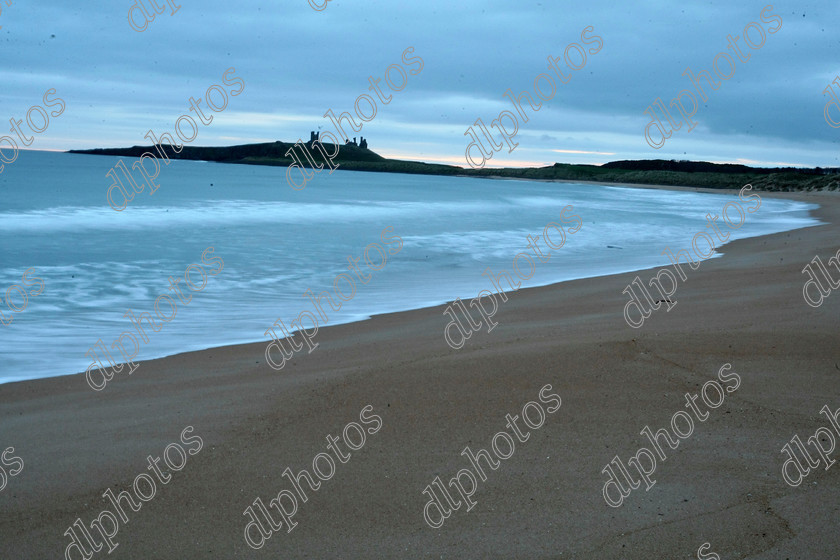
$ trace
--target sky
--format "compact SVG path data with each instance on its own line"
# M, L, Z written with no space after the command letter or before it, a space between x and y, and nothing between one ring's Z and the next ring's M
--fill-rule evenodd
M180 0L176 13L162 0L162 10L141 33L130 26L127 15L135 0L0 0L0 41L4 63L0 72L0 121L24 119L31 106L44 105L44 93L52 87L67 106L35 138L29 149L53 150L148 145L147 131L173 133L177 118L190 112L190 98L201 98L203 109L214 121L200 125L191 146L220 146L258 142L308 140L310 130L334 128L324 113L350 111L362 129L347 136L365 136L370 148L383 156L466 166L467 131L479 118L489 127L503 111L518 112L504 92L534 92L534 79L543 72L553 76L557 94L542 80L546 98L536 112L524 100L512 153L495 128L489 130L501 148L489 148L486 166L543 166L557 162L598 164L621 159L689 159L763 166L840 166L840 128L831 128L824 117L828 87L840 73L840 5L832 1L769 4L749 1L621 2L595 0L574 4L549 0L354 0L315 0L311 0L255 1ZM644 112L659 97L666 104L683 90L692 90L699 101L693 130L683 123L657 150L645 140L645 127L653 118ZM734 74L712 91L704 80L705 102L684 70L709 70L720 51L734 59ZM221 77L231 67L246 87L217 113L204 106L207 88L216 84L231 92ZM370 88L369 77L382 78L390 65L410 70L401 91L391 91L383 78L378 87L393 98L385 105ZM353 105L361 94L369 94L377 104L377 115L366 123L357 116ZM584 67L571 70L563 55L572 42L590 50ZM757 49L744 45L744 28L753 21L765 31L779 24L761 20L766 5L767 19L781 18L781 28L762 37L756 25L748 31ZM582 45L581 32L589 25L604 44ZM559 58L558 66L570 78L564 85L548 66L547 57ZM743 62L727 47L729 35L740 37ZM400 60L408 47L424 64L409 66ZM571 63L580 67L582 61L571 46ZM36 127L44 127L36 109L31 114ZM840 124L840 104L829 114ZM392 80L399 86L399 70L391 69ZM508 116L501 121L511 132L513 127ZM369 116L369 106L362 100L360 110ZM145 21L135 9L135 26ZM678 109L671 109L675 123L681 119ZM840 101L840 78L833 89ZM731 71L723 57L718 68ZM152 15L148 0L139 0Z

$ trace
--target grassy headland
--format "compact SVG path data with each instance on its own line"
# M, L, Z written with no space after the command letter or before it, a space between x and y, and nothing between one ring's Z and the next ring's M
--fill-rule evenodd
M758 168L741 165L669 160L639 160L611 162L603 165L556 164L537 168L508 168L474 169L455 166L385 158L370 150L353 145L342 145L334 161L343 170L357 171L466 176L603 182L610 183L651 184L711 188L738 188L750 182L757 190L781 191L840 190L840 169ZM171 147L164 144L162 148L170 159L211 161L222 163L280 166L289 166L294 161L284 155L295 145L279 141L270 143L251 144L225 147L200 147L184 146L180 153L175 153ZM70 153L132 157L139 157L146 152L159 155L153 147L70 150ZM335 152L335 145L325 143L325 149L331 153Z

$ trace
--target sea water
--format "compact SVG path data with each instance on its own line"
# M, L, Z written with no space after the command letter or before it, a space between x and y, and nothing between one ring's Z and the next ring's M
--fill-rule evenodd
M329 325L361 320L375 314L431 306L493 288L482 272L507 270L513 277L512 258L528 249L528 233L539 238L548 222L560 222L562 208L570 204L583 225L558 251L540 245L551 257L546 264L534 258L536 271L522 288L670 264L662 251L688 249L696 232L707 231L705 214L717 214L737 196L577 184L341 171L319 173L299 192L286 183L286 168L178 161L161 166L158 190L150 197L147 188L118 213L107 204L106 191L112 183L106 175L120 157L25 151L0 174L0 310L14 322L0 326L0 382L84 372L92 361L85 353L101 339L116 359L120 354L109 346L123 331L134 332L141 346L136 362L186 351L269 339L264 333L279 318L288 326L302 310L315 311L303 292L331 291L336 275L348 271L348 256L360 257L367 244L380 242L380 232L389 225L404 245L366 285L356 281L357 293L336 312L323 302ZM125 314L126 309L155 316L154 301L162 293L179 299L168 290L170 276L177 278L211 246L224 266L186 306L178 302L177 315L156 333L143 321L150 343L144 343ZM816 205L764 197L757 213L748 213L742 227L735 231L721 224L732 240L818 225L807 213ZM43 294L29 298L25 311L13 312L5 304L5 293L29 269L45 282ZM615 308L617 324L623 322L622 309ZM441 345L445 344L442 332L448 319L441 316ZM23 301L13 292L15 306ZM741 203L744 210L755 202Z

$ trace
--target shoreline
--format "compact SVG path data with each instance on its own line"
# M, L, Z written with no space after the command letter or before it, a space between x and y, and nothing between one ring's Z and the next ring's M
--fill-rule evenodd
M515 178L495 176L482 177L494 180L527 181L554 183L587 184L595 186L610 186L624 188L637 188L649 190L662 190L680 192L697 192L711 194L738 195L739 189L660 185L638 185L622 183L605 183L590 181ZM451 305L454 301L442 301L442 302L392 311L372 314L358 318L319 326L319 332L332 327L362 323L376 317L396 315L413 311L443 308ZM672 265L664 264L651 267L572 279L521 288L513 291L503 291L507 295L528 290L535 290L577 281L597 279L666 268L671 269ZM269 343L271 339L264 340L237 342L182 351L146 359L138 364L199 352ZM813 194L818 198L822 196L835 197L840 195L832 191L823 191L815 193L793 192L774 192L758 191L759 196L809 202L801 199L809 194ZM80 375L85 372L70 372L41 377L20 379L0 382L0 387L11 384ZM744 241L768 236L774 233L724 242L715 249L715 254L724 259L726 254L725 248L738 241ZM821 204L817 209L810 210L808 214L817 219L821 219L815 214L822 208ZM811 227L818 227L825 224L824 223L788 231L797 231ZM717 259L713 257L702 261L701 263ZM814 201L809 201L815 204L820 204Z
M738 195L739 189L719 188L706 188L686 186L656 185L639 185L620 183L605 183L590 181L515 178L491 176L486 178L495 180L530 181L549 183L587 184L595 186L610 186L622 188L671 191L678 192L697 192L709 194ZM413 307L365 315L358 318L342 321L340 319L333 323L319 326L319 334L322 330L337 326L361 323L378 317L449 306L454 301L441 301L436 303L426 304L421 307ZM503 292L506 294L561 285L570 282L606 278L614 276L673 267L669 263L651 267L629 270L552 282ZM221 349L269 343L271 339L234 342L213 346L204 346L145 359L137 364L155 361L185 354ZM757 191L758 195L804 202L803 196L811 193L793 192L771 192ZM85 372L60 373L36 378L26 378L0 382L0 387L10 384L79 375ZM723 258L727 251L723 249L738 240L724 242L715 249L716 256L699 262ZM826 191L816 195L834 196L834 192ZM813 218L819 219L814 213L820 208L808 211ZM763 234L749 239L776 234ZM819 224L805 227L818 227Z
M832 543L819 528L837 525L840 478L836 471L813 470L801 487L792 488L782 481L780 448L795 434L806 436L827 423L818 412L823 405L840 406L836 333L840 296L833 294L816 310L802 300L803 267L815 254L827 258L838 250L840 202L833 193L782 193L821 206L811 213L826 224L727 243L723 258L707 260L678 287L674 310L659 309L637 330L623 323L624 289L640 271L519 289L493 319L500 324L491 332L478 331L456 352L442 340L441 306L373 316L370 320L324 327L315 353L296 356L278 373L264 364L264 343L219 347L147 361L132 377L116 376L103 393L92 392L80 374L6 384L0 387L0 405L6 412L0 439L25 461L26 469L8 482L3 501L4 544L22 557L58 557L69 542L63 534L77 517L87 523L110 505L102 496L104 489L131 490L133 478L189 424L206 446L149 503L132 513L117 538L126 557L238 558L329 557L339 550L344 558L462 556L496 558L598 557L603 558L681 557L708 539L722 558L800 557L808 542ZM382 429L297 510L295 531L280 531L258 552L247 546L241 534L248 520L241 513L258 496L267 502L290 485L282 470L309 468L314 455L324 450L325 434L337 434L368 405L384 420ZM648 442L639 430L666 426L675 410L682 410L685 392L696 393L727 362L743 382L682 444L657 466L655 487L635 490L620 508L610 508L601 497L604 465L618 454L624 461ZM429 529L423 518L424 488L435 476L448 477L471 464L459 454L464 447L490 449L493 434L505 430L505 413L517 413L548 383L562 399L562 407L480 483L473 511L455 510L440 530Z

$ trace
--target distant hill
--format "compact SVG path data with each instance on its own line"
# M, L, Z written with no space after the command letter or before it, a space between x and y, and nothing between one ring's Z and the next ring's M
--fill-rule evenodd
M824 174L821 168L812 169L792 168L758 168L737 164L720 164L705 162L665 160L658 159L656 160L626 160L611 162L600 166L609 169L642 170L647 171L674 171L689 172L738 173L769 174L782 172L799 173L814 175Z
M757 190L778 191L821 190L840 190L840 169L759 168L736 164L666 160L634 160L616 161L601 165L584 165L557 163L542 168L512 168L474 169L455 166L385 158L368 149L351 144L340 146L339 154L334 160L342 170L357 171L514 178L548 180L588 181L609 183L650 184L710 188L738 188L750 182ZM184 146L180 154L176 154L170 146L163 144L163 150L172 159L209 161L223 163L280 166L289 166L293 161L285 155L295 144L277 141L269 143L249 144L226 147L200 147ZM153 146L128 148L72 150L69 153L132 157L139 158L145 151L159 155ZM330 153L334 153L335 145L325 144L325 149ZM322 163L322 159L314 152L315 162Z
M267 164L288 166L293 160L285 155L295 145L286 142L276 141L269 143L249 144L226 147L202 147L184 146L179 154L169 144L163 144L162 149L169 158L181 160L194 160L211 161L225 163L260 163L261 159ZM113 148L82 150L70 150L70 153L135 157L139 158L142 154L148 152L160 158L160 155L153 146L134 146L130 148ZM335 161L341 163L348 161L366 162L387 161L383 157L367 149L360 148L351 144L341 146ZM325 143L325 147L331 154L334 150L334 145Z

